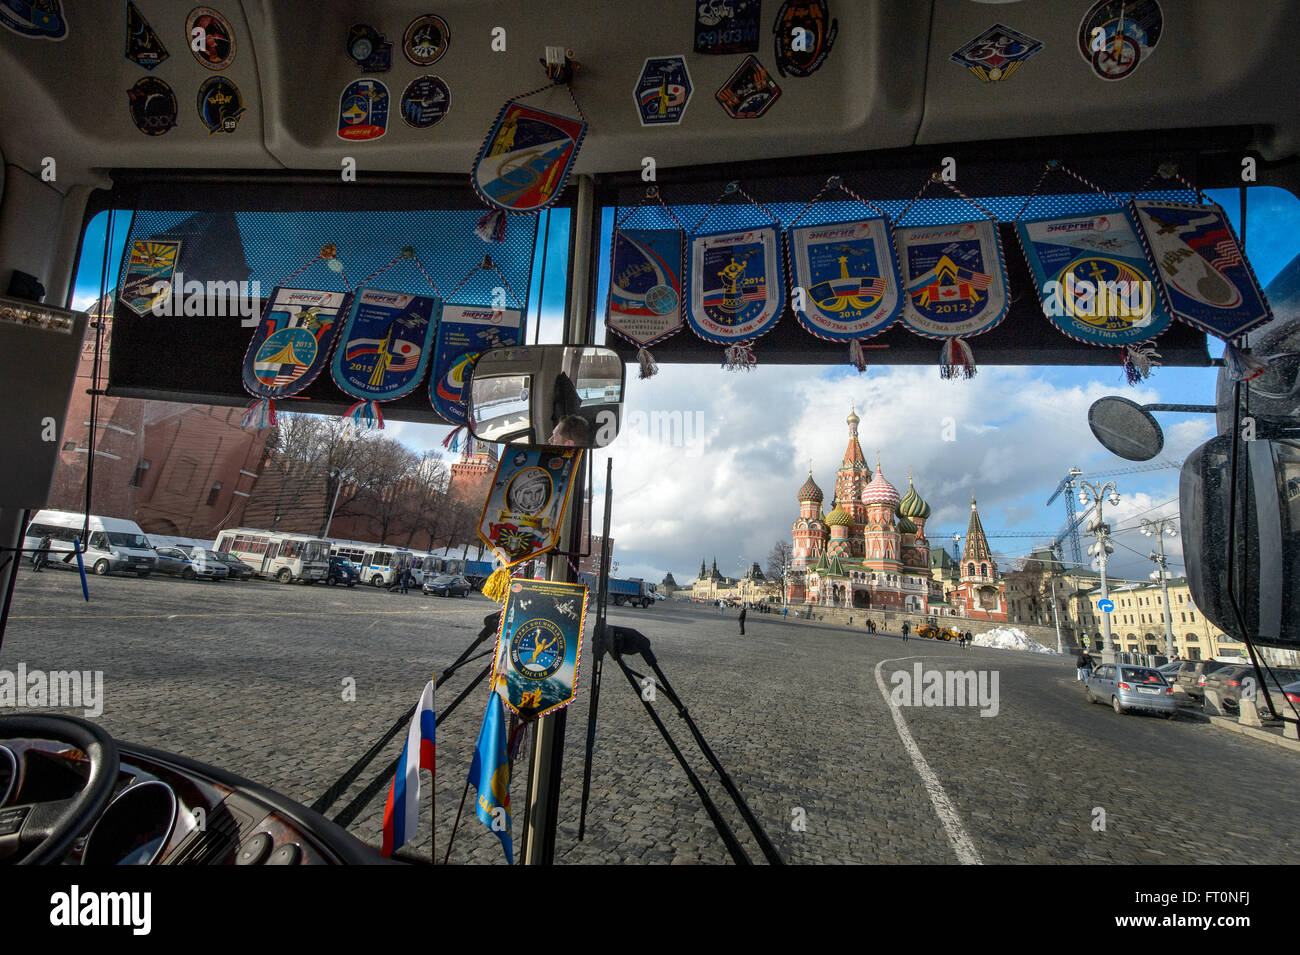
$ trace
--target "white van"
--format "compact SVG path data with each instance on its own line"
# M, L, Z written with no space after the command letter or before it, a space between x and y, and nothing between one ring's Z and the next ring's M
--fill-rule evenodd
M146 578L155 568L157 555L138 524L130 520L90 515L88 539L83 542L83 559L87 570L102 576L114 571L133 573ZM82 536L86 523L85 514L53 510L39 510L25 532L23 548L28 551L36 550L46 533L52 538L47 566L77 568L73 542Z

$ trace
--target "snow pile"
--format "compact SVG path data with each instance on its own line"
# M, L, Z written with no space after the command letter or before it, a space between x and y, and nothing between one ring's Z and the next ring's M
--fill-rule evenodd
M1013 627L996 627L984 633L973 636L973 642L975 646L1000 649L1005 649L1043 653L1054 653L1055 651L1031 639L1020 629Z

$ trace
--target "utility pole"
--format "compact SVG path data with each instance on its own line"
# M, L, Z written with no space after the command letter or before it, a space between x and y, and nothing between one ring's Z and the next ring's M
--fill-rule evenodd
M342 471L334 475L336 483L336 489L322 537L328 539L331 526L343 478Z
M1141 519L1141 532L1146 536L1153 536L1157 539L1158 553L1154 552L1150 555L1150 559L1157 564L1157 570L1151 574L1152 579L1159 579L1162 587L1166 641L1166 656L1172 660L1175 653L1171 609L1169 602L1167 561L1163 541L1165 536L1173 537L1177 535L1174 518L1164 518L1156 520Z
M1103 507L1106 502L1116 506L1120 501L1115 482L1111 481L1103 485L1080 480L1079 501L1084 507L1095 503L1096 517L1088 524L1087 531L1095 535L1098 540L1088 548L1088 553L1095 556L1099 563L1102 600L1109 601L1106 568L1108 555L1113 552L1113 545L1110 541L1110 525L1104 522ZM1111 635L1111 613L1102 611L1103 640L1102 659L1105 664L1117 662Z

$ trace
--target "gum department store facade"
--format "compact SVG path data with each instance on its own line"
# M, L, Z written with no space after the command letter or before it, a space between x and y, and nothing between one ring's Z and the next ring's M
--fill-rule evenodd
M1008 619L1005 586L991 552L972 495L970 520L962 557L955 576L932 569L931 548L924 529L932 510L916 491L910 477L908 491L903 496L884 478L878 458L874 476L866 462L858 440L859 417L852 410L847 419L850 437L836 480L830 513L822 514L823 493L811 475L798 492L800 515L793 525L792 564L786 587L789 603L941 615L955 614L972 619L1004 622Z

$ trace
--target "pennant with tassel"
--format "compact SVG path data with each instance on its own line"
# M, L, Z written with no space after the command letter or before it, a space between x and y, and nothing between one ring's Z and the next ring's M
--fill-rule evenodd
M722 367L730 371L740 370L745 371L752 370L757 364L756 356L752 347L747 343L738 343L727 346L724 353L725 357Z
M1227 342L1223 355L1224 364L1230 379L1234 381L1247 382L1265 373L1268 369L1269 360L1253 355L1249 349L1239 349Z
M503 567L497 567L485 581L481 589L484 596L496 603L505 604L509 592L509 585L511 578L509 571Z
M971 348L965 341L959 338L951 338L946 340L941 351L941 377L946 380L961 378L968 380L974 377L978 373Z
M259 399L249 405L241 419L241 426L246 427L254 426L259 429L276 426L276 417L273 400L268 399Z
M346 411L344 417L350 420L354 429L359 431L384 429L384 420L378 401L358 401Z
M855 368L859 374L864 373L867 369L867 364L864 351L861 340L857 339L853 339L850 344L850 362Z
M1135 385L1148 378L1153 368L1159 366L1159 360L1160 356L1151 343L1124 346L1122 353L1122 363L1128 385Z
M648 348L682 330L682 279L684 272L685 229L681 222L660 196L657 187L652 185L647 188L644 198L616 221L611 246L610 282L606 312L606 329L638 346L637 357L640 379L652 378L659 369ZM671 221L675 228L628 228L631 220L659 226Z

